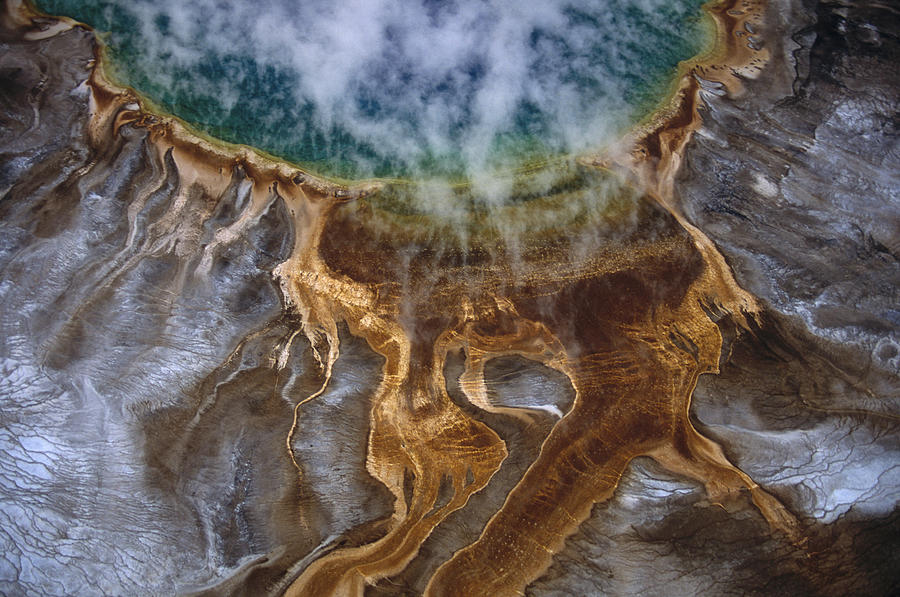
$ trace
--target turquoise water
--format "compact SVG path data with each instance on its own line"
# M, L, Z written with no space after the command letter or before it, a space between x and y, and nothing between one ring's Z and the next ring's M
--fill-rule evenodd
M97 29L108 46L115 78L136 89L156 104L216 138L253 146L323 174L341 177L469 177L486 170L508 167L601 146L648 112L664 94L679 62L700 53L708 41L698 0L618 0L600 1L486 2L482 0L437 1L265 0L249 3L214 0L44 0L38 6L48 13L70 16Z

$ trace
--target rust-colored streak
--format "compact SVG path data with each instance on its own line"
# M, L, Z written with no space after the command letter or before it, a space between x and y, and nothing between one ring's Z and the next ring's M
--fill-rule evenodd
M580 183L486 213L475 210L453 225L427 214L391 210L383 183L336 184L244 148L204 141L178 120L144 111L137 93L117 88L104 78L99 58L93 71L91 141L100 147L126 124L146 128L159 156L169 156L177 166L185 199L196 184L218 197L236 170L253 180L251 218L276 194L284 200L294 220L295 243L291 256L275 270L287 307L299 313L302 323L294 335L307 339L322 367L324 389L340 352L337 324L343 322L384 359L381 380L373 380L366 470L394 494L394 513L384 535L369 544L332 551L311 563L288 587L287 595L361 595L366 585L404 570L434 528L488 484L508 453L505 444L492 429L468 415L449 398L443 369L449 353L462 350L466 362L459 386L472 404L487 411L521 417L524 412L492 404L484 383L484 363L502 355L519 355L568 375L576 394L573 408L553 428L538 457L476 539L438 568L427 588L428 595L516 595L541 574L597 502L610 497L630 460L649 455L667 468L705 483L713 500L746 488L772 527L795 534L796 522L783 506L727 460L718 446L695 431L688 416L691 395L700 374L717 372L723 337L708 313L728 314L740 325L757 312L755 299L739 288L715 246L681 214L672 190L684 146L700 125L700 80L719 82L730 94L740 93L740 77L750 77L767 63L766 51L746 42L746 24L759 25L765 5L758 1L731 0L709 8L718 26L716 51L687 68L669 105L623 141L620 154L581 159ZM293 421L286 421L286 456L294 459L293 434L303 423L303 405L319 395L298 396ZM9 22L26 22L17 4L4 16ZM440 487L452 486L450 499L438 505ZM177 234L179 213L171 213L169 225Z

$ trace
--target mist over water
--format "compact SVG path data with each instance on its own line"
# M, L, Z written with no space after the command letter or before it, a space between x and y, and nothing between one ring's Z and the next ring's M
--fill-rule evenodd
M50 0L39 2L43 11L75 17L106 33L116 78L136 88L157 104L217 138L254 146L322 174L346 177L435 177L466 178L478 173L601 146L642 115L662 96L678 62L701 52L705 39L699 0L545 0L537 2L354 0L263 0L253 3L212 0Z

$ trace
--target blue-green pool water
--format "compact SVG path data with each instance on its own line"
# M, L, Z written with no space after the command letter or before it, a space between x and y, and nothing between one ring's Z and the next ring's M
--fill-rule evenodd
M107 45L114 77L205 133L230 142L251 145L322 174L346 178L376 177L457 178L602 146L648 112L665 93L679 62L702 52L709 39L698 0L560 0L491 2L484 0L261 0L254 2L212 0L41 0L38 7L51 14L70 16L97 29Z

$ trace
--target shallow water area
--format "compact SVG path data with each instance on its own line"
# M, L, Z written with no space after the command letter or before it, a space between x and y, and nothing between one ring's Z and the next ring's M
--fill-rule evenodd
M49 0L38 3L42 11L74 17L104 33L109 61L107 69L118 81L133 87L158 107L180 117L204 133L229 142L249 145L293 162L321 175L345 178L433 178L459 180L500 169L509 170L604 146L651 110L661 100L676 73L677 63L698 54L710 40L698 0L616 0L612 2L558 0L540 3L433 2L342 2L270 0L252 5L240 3L103 0L99 1Z

